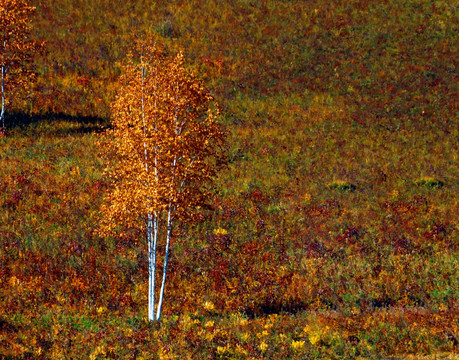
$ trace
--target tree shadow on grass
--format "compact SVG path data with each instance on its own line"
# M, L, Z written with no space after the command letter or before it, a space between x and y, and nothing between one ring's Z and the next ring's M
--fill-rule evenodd
M243 312L250 318L262 317L274 314L296 314L307 310L310 306L310 302L302 301L297 302L297 301L285 303L273 302L268 302L266 301L261 303L252 305L252 306L245 308Z
M35 126L44 123L70 123L77 126L68 127L56 126L55 128L49 129L49 133L56 135L83 134L94 132L101 132L109 127L109 119L95 116L76 116L63 113L48 113L32 115L22 112L8 113L5 122L7 131L19 129L26 131Z

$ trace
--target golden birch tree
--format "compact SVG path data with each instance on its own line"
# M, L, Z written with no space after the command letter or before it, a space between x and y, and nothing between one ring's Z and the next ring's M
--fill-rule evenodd
M1 126L5 128L5 122L6 108L16 99L29 87L33 79L34 75L29 66L34 53L42 48L43 44L31 38L31 28L30 19L35 10L27 0L0 0L0 63L1 77L0 81L1 101L1 111L0 116Z
M165 56L160 48L150 45L142 47L137 63L133 57L124 68L117 97L112 106L112 127L106 134L105 147L108 163L107 174L111 183L111 190L107 197L107 203L101 209L105 217L102 227L102 233L108 235L112 230L121 225L130 228L141 228L145 230L148 247L149 281L148 316L150 321L160 320L164 296L170 247L176 225L190 220L194 209L207 199L213 178L221 165L221 155L224 142L224 135L216 119L218 112L213 104L213 99L200 80L185 69L183 53L172 56ZM156 269L159 262L157 249L161 241L164 246L162 277ZM162 278L160 284L156 283L157 277Z

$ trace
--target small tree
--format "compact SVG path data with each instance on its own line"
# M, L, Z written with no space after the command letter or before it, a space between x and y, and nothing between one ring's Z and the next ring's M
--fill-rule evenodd
M107 195L108 204L101 208L105 218L101 233L107 234L121 224L130 228L145 228L148 247L149 281L148 316L150 321L160 319L166 281L170 245L176 224L181 224L192 219L192 210L203 203L209 195L211 180L220 166L220 155L225 136L216 121L217 111L211 108L213 99L202 83L185 69L183 53L167 58L161 50L153 46L144 46L140 54L140 60L136 64L133 59L125 67L120 82L121 86L112 108L112 129L108 130L105 146L110 164L107 172L111 181L111 192ZM165 243L162 278L157 305L155 301L158 245L161 241Z
M36 8L31 7L28 0L0 0L0 58L1 82L0 86L1 96L1 109L0 118L2 127L5 128L5 119L6 109L19 95L20 91L22 91L30 85L34 76L28 65L34 53L42 47L42 44L36 41L31 38L31 28L30 19Z

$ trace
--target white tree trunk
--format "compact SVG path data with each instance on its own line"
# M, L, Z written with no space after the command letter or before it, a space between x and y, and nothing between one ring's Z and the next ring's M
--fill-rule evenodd
M158 234L158 216L156 212L153 216L149 211L147 217L147 233L148 255L149 282L148 295L148 317L149 321L155 321L155 292L156 262L156 257ZM144 86L146 74L146 69L142 66L142 96L141 100L142 114L144 136L146 137L146 125L144 95ZM146 141L144 139L144 151L145 171L149 173L148 160L148 151ZM156 153L155 156L155 174L157 173L156 164Z
M5 67L3 66L1 66L1 88L2 106L0 115L0 119L2 123L2 127L5 127L5 123L4 121L5 115L5 90L4 86L5 72Z
M147 229L148 251L149 277L148 302L148 317L149 321L154 321L155 305L155 279L156 257L156 253L155 249L156 241L156 226L153 230L153 225L154 219L152 219L152 216L149 212L148 217Z
M160 320L163 301L167 272L170 243L170 242L172 231L171 203L169 206L167 224L167 228L166 245L164 262L163 275L159 298L156 319L158 321Z
M1 88L2 106L0 116L0 120L2 124L2 127L5 127L5 109L6 105L5 100L5 80L7 69L5 62L6 41L7 40L3 40L2 58L1 73ZM6 34L4 34L4 39L6 36Z

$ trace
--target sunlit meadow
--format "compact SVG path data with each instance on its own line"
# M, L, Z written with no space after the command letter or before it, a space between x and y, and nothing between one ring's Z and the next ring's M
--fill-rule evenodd
M456 359L459 344L458 315L458 221L457 7L448 1L413 0L289 1L135 1L46 0L33 2L37 9L34 25L35 35L46 42L48 51L35 59L37 78L33 101L19 103L7 118L7 133L0 141L0 358L21 359ZM220 121L227 131L227 166L218 176L215 192L194 222L178 229L173 241L162 323L147 322L148 275L145 234L133 231L105 238L96 235L103 195L108 189L103 173L104 165L96 140L109 122L109 112L121 66L135 36L143 32L152 33L171 53L183 48L187 66L203 79L223 110Z

